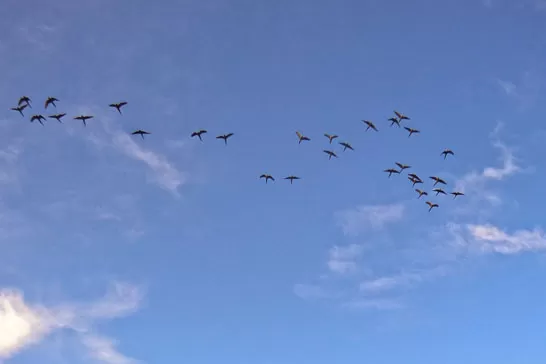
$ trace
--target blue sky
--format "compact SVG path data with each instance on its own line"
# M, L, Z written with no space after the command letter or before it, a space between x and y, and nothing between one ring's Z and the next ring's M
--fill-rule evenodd
M542 338L546 297L539 282L546 273L546 236L541 226L545 130L540 100L545 96L546 3L538 0L436 1L166 1L161 3L123 0L28 2L4 1L0 4L0 67L2 71L0 127L0 363L48 363L218 363L397 363L541 363L546 354ZM382 171L396 162L407 163L420 176L440 175L448 182L446 190L462 190L466 196L433 198L441 206L429 213L404 176L387 177ZM43 103L48 96L58 97L57 110L68 113L63 125L49 119L44 125L28 122L32 113L45 113ZM322 150L330 145L322 133L335 133L354 146L355 152L336 149L340 158L329 160ZM412 118L406 125L422 131L411 137L386 122L396 108ZM10 110L24 94L34 101L23 117ZM85 128L71 117L84 113L95 115ZM209 130L202 143L188 136L200 127ZM127 100L122 117L106 105ZM380 132L366 132L361 119L374 120ZM152 132L143 140L128 134L137 128ZM213 136L234 132L227 147ZM269 172L278 179L266 185L258 176ZM312 139L298 146L296 129ZM292 185L282 179L292 173L303 178ZM444 161L439 153L449 147L456 155Z

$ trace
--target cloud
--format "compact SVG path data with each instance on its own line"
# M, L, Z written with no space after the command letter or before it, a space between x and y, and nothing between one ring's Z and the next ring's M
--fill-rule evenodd
M143 293L139 288L125 283L115 282L110 291L105 297L92 303L66 303L50 307L35 305L26 302L22 292L12 289L6 289L0 290L0 358L10 358L18 352L40 341L55 330L64 329L70 329L81 335L81 340L89 340L92 334L92 325L95 320L102 319L110 319L125 316L137 310L143 297ZM92 351L102 347L86 345L91 351L91 355L96 356L101 354ZM113 361L111 363L123 363Z
M502 79L497 79L497 82L498 84L501 88L507 95L511 95L515 94L516 90L516 86L513 82L501 80Z
M362 252L363 246L356 244L352 244L343 247L337 246L332 247L329 252L329 258L327 263L328 267L331 271L335 273L342 274L354 273L357 269L357 265L355 260Z
M303 299L309 300L313 299L326 298L330 297L330 294L322 287L318 285L300 284L294 284L293 291L295 295Z
M377 299L359 298L347 302L341 305L342 307L352 309L366 310L370 309L381 310L395 310L404 308L404 305L396 299Z
M396 288L409 287L414 285L446 274L447 270L444 266L439 266L434 268L410 272L405 272L398 274L389 276L385 276L361 282L359 288L362 293L367 294L377 294L392 290Z
M470 224L466 226L472 238L468 243L473 247L484 253L515 254L527 251L532 252L546 250L546 237L543 231L538 229L530 230L518 230L511 234L506 233L499 228L490 224L482 225L474 225Z
M339 225L342 229L345 235L357 235L368 228L379 229L383 228L387 224L400 220L403 216L405 208L403 204L392 204L388 205L368 205L360 206L356 208L335 213Z
M82 342L88 349L92 357L104 363L113 364L134 364L139 362L134 359L125 356L117 351L115 347L117 342L108 338L95 335L85 335L82 340Z

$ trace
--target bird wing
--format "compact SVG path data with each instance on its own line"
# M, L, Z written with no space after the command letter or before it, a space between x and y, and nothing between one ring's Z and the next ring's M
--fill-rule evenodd
M399 119L403 117L404 116L400 113L396 111L394 111L394 112Z
M200 135L196 132L192 132L194 133L191 133L191 137L196 137L194 136Z
M300 140L303 136L299 131L296 131L296 133L299 139L300 137Z
M226 138L228 138L234 135L234 133L230 133L226 135Z
M405 127L403 128L410 132L412 131L412 129L408 127Z

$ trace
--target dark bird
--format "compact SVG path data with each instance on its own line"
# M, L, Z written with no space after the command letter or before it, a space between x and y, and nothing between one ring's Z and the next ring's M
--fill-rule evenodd
M11 110L16 111L18 111L24 118L24 115L22 111L29 105L27 104L22 104L24 105L20 105L16 107L11 108Z
M453 151L449 149L446 149L440 154L444 156L444 159L446 159L447 155L454 155L454 152Z
M44 116L42 115L33 115L30 120L31 122L35 122L33 121L38 120L38 122L42 125L44 125L43 122L44 121L46 120Z
M93 118L93 116L85 115L81 115L73 118L76 120L80 120L82 121L84 126L86 126L86 121L92 118Z
M218 139L223 139L225 143L225 145L227 145L227 141L230 137L234 135L234 133L227 133L229 134L220 135L215 138Z
M62 123L61 119L67 114L65 113L59 113L61 114L57 114L53 115L47 117L55 119L59 122Z
M398 121L406 120L410 120L410 118L401 113L396 111L395 109L394 112L398 118L400 120Z
M446 182L442 179L436 176L429 176L431 177L428 177L436 182L432 185L434 186L439 183L442 184L446 185Z
M19 105L20 105L24 103L25 104L32 108L31 103L30 105L31 99L27 96L23 96L19 99L18 104Z
M395 123L399 128L401 127L400 124L400 120L399 120L396 118L389 118L388 121L391 121L391 126L390 124L391 128Z
M430 208L429 207L429 212L433 209L431 208L438 207L439 207L439 205L431 202L430 201L426 201L426 203Z
M367 125L366 131L371 128L372 129L377 132L379 130L376 127L373 123L373 122L365 120L361 120Z
M412 128L406 127L403 128L406 129L409 133L408 137L409 137L413 134L416 133L420 133L420 131Z
M298 131L296 131L296 134L299 140L298 144L299 143L300 145L302 141L310 141L310 138L307 137L302 134Z
M339 137L336 135L331 135L326 133L323 135L329 139L329 143L331 144L334 138L335 139ZM298 136L299 138L299 135Z
M55 102L56 102L60 101L56 98L54 97L48 97L45 102L45 109L47 109L50 104L54 106L56 109L56 105Z
M422 197L423 195L427 196L428 194L428 193L419 189L415 189L415 191L419 194L418 199Z
M456 192L451 192L450 194L454 196L454 200L457 196L461 196L465 194L464 193L455 191Z
M109 104L109 107L115 108L121 114L122 114L121 109L123 106L127 105L127 102L123 101L121 102Z
M406 169L411 168L411 166L396 162L395 164L400 168L400 172L401 172Z
M301 177L293 176L290 176L286 177L283 179L290 180L290 184L292 184L294 180L299 180L300 178Z
M424 182L419 179L416 179L409 176L408 177L408 178L412 183L413 188L415 185L416 184L421 184Z
M323 150L323 152L329 155L329 160L333 157L338 158L338 157L335 153L335 152L328 150Z
M268 174L263 174L260 176L260 180L261 178L265 178L266 185L267 184L269 179L273 181L275 181L274 177Z
M432 190L435 192L436 192L436 196L441 193L441 194L446 195L446 192L440 188L436 188Z
M137 130L131 133L133 135L139 135L137 134L141 135L141 136L144 141L144 135L148 134L152 134L149 132L145 131L138 129L140 130Z
M389 179L390 177L393 173L399 174L401 172L395 169L392 168L388 169L387 169L383 171L389 173L389 177L388 175Z
M414 179L416 179L420 181L422 181L420 177L417 175L413 173L408 173L408 176Z
M339 144L343 146L344 147L343 151L345 151L347 149L353 150L354 152L354 148L347 142L340 142Z
M207 130L204 130L202 129L198 131L192 133L191 136L192 138L196 136L202 141L203 141L202 138L202 134L208 133L207 132Z

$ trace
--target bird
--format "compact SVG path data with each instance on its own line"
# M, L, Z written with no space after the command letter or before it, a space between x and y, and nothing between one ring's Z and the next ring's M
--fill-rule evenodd
M414 179L416 179L420 181L422 181L420 177L417 175L413 173L408 173L408 176Z
M429 194L425 191L423 191L419 189L415 189L415 190L419 195L418 194L418 199L420 199L423 195L427 196Z
M438 183L440 183L446 185L446 182L442 179L436 176L430 176L429 178L435 181L436 182L432 185L434 186Z
M150 134L152 133L142 130L138 129L140 130L137 130L131 133L133 135L139 135L137 134L141 135L141 136L144 141L144 135L146 134Z
M283 179L290 180L290 184L294 184L293 183L294 180L298 180L301 178L296 176L291 175L291 176L286 177Z
M56 109L56 105L55 102L56 102L60 101L56 98L54 97L48 97L45 102L45 109L47 109L50 104L54 106Z
M73 118L76 120L80 120L83 122L84 128L86 125L86 121L89 119L93 118L94 116L85 115L81 115Z
M127 105L127 102L123 101L121 102L109 104L109 107L115 108L120 113L118 114L122 114L121 109L123 106Z
M344 150L349 149L354 151L354 148L349 144L351 143L345 142L340 142L338 143L344 147L343 151L346 151Z
M202 141L203 141L202 138L202 134L208 133L207 132L207 130L202 129L198 131L192 133L191 136L192 138L196 136Z
M297 135L299 140L298 144L301 144L302 141L310 141L310 138L307 137L302 134L298 131L296 131L296 135Z
M392 117L394 118L389 118L388 121L391 121L391 126L390 124L391 128L395 123L399 128L401 127L400 124L400 120L397 120L399 119Z
M383 171L389 173L389 177L388 175L389 179L390 177L393 173L399 174L401 172L395 169L392 168L388 169L387 169Z
M59 122L62 123L61 119L67 114L65 113L59 113L61 114L57 114L53 115L47 117L55 119Z
M444 156L444 159L446 159L447 155L454 155L454 152L453 151L449 149L446 149L440 154Z
M33 115L30 120L31 122L35 122L33 121L38 120L38 122L42 125L44 125L43 122L44 121L46 120L44 116L42 115Z
M414 133L420 133L420 131L412 128L406 127L403 128L406 129L409 133L408 137L409 137Z
M23 96L19 98L18 105L20 105L24 103L30 107L32 108L31 103L30 105L31 99L27 96Z
M274 177L268 174L263 174L258 178L262 179L260 178L265 178L266 185L268 183L268 179L273 180L271 181L275 181Z
M411 168L411 166L410 165L406 165L398 162L394 163L400 168L400 172L401 172L406 169Z
M329 139L329 143L331 144L334 138L335 139L339 137L336 135L331 135L327 133L326 133L323 135ZM299 138L299 135L298 136Z
M378 130L374 124L373 122L365 120L361 120L367 125L366 131L371 128L372 129L377 132Z
M398 121L406 120L410 120L410 118L401 113L396 111L395 109L394 112L398 118L400 120Z
M436 196L441 193L441 194L446 195L446 192L440 188L436 188L432 190L435 192L436 192Z
M338 158L338 157L335 153L335 152L328 150L323 150L323 152L329 155L329 160L333 157Z
M429 207L429 212L433 209L431 208L438 207L439 207L439 205L431 202L430 201L426 201L426 203L430 208Z
M456 192L451 192L450 194L454 196L454 200L457 196L461 196L465 194L464 193L455 191Z
M419 179L416 179L409 176L408 175L408 179L412 182L412 187L416 186L414 185L417 184L421 184L424 182Z
M24 105L20 105L16 107L12 107L11 110L16 111L18 111L21 115L22 116L24 117L23 110L29 105L27 104L22 104Z
M230 137L234 135L234 133L227 133L229 134L220 135L215 138L218 139L223 139L225 143L225 145L227 145L227 141Z

